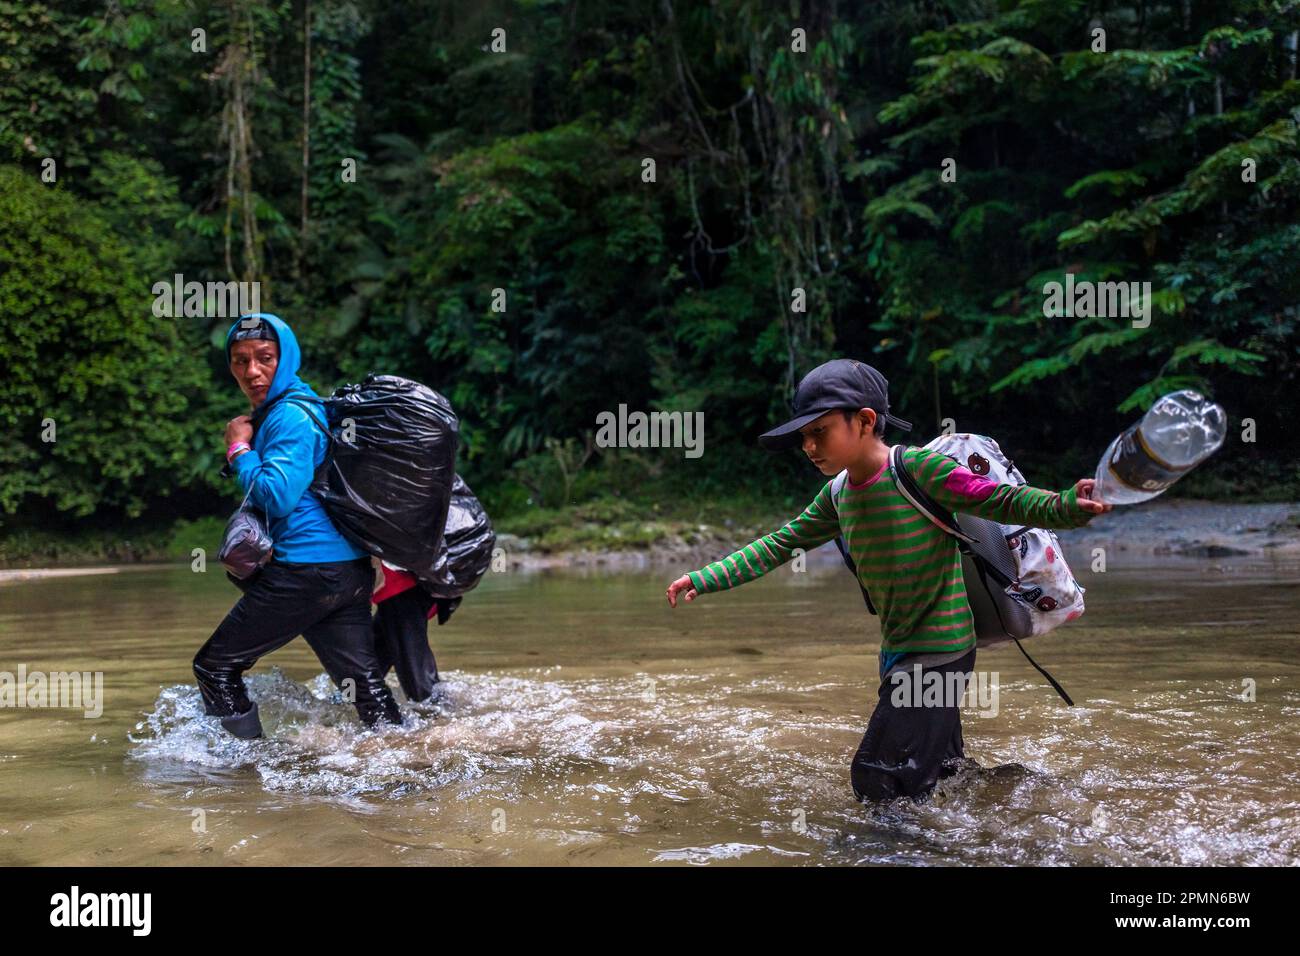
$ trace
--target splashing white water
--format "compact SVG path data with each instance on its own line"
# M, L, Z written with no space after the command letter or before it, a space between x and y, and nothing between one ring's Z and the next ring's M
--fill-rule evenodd
M996 730L967 721L967 749L985 764L1015 762L1017 768L970 768L940 784L931 800L867 808L855 803L848 791L847 764L862 723L789 707L790 694L815 698L845 686L703 673L564 680L558 667L513 675L464 675L445 682L434 706L403 705L404 725L367 730L323 674L304 687L275 670L248 679L268 736L258 741L239 741L204 714L198 691L190 686L165 688L134 736L130 753L153 783L238 785L245 776L267 791L338 803L367 812L410 812L413 806L462 807L481 816L494 807L511 807L512 826L525 825L537 840L641 840L664 832L726 834L717 843L655 843L650 861L694 864L803 858L840 863L1173 864L1250 862L1295 863L1300 830L1272 789L1278 776L1296 776L1280 763L1277 715L1242 709L1220 689L1169 690L1118 716L1105 700L1070 709L1043 709L1041 686L1005 684L1008 703ZM1233 750L1254 753L1264 766L1213 766L1225 716L1207 712L1229 707L1240 737ZM1168 728L1184 762L1151 761L1152 722ZM1238 793L1231 805L1211 797L1226 788ZM1282 703L1293 707L1298 695L1282 692Z

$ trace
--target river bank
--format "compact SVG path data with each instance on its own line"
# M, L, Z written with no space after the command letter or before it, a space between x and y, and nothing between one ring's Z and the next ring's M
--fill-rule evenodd
M1057 532L1063 543L1072 550L1088 551L1095 547L1148 556L1221 557L1235 555L1292 554L1300 556L1300 503L1227 503L1190 499L1158 499L1137 505L1125 507L1094 519L1087 528ZM664 565L699 566L729 552L780 526L780 518L764 528L725 528L703 525L666 535L649 548L565 551L550 553L536 550L528 539L502 533L498 542L511 564L531 569L579 565L624 568ZM829 548L824 551L837 561L839 556Z
M1138 505L1122 508L1094 519L1087 528L1058 533L1066 547L1081 553L1098 546L1133 555L1201 557L1278 554L1300 556L1300 503L1228 503L1189 499L1158 499ZM765 525L732 522L731 526L656 520L615 526L597 521L579 521L570 528L573 538L591 543L576 547L555 547L546 540L501 530L498 536L498 560L522 569L573 567L620 569L663 566L696 567L729 552L780 525L782 517L774 517ZM92 555L73 549L51 556L36 554L19 561L0 561L0 584L79 573L102 573L130 565L192 559L192 549L220 534L220 524L193 525L151 545L147 542L125 555Z

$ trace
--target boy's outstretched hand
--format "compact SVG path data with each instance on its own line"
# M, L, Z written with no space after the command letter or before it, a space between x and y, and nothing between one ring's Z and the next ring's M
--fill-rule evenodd
M1110 511L1115 507L1092 497L1095 490L1095 479L1080 479L1075 486L1076 495L1081 508L1093 514L1102 514Z
M698 594L687 575L683 575L668 586L667 593L667 599L671 607L676 608L678 594L685 591L684 600L688 602L696 598Z

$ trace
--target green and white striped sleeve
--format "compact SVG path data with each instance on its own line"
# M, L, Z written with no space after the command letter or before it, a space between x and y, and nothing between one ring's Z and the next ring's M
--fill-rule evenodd
M831 499L830 483L826 484L802 513L778 530L760 538L728 556L688 575L695 590L702 594L728 589L753 580L790 560L796 548L810 550L836 537L840 532L837 510Z
M1065 529L1083 527L1093 515L1080 507L1074 487L1059 493L1026 485L1022 486L1001 483L976 475L947 456L931 449L908 449L904 456L905 464L924 490L941 506L956 512L969 514L1007 524L1018 524L1036 528Z

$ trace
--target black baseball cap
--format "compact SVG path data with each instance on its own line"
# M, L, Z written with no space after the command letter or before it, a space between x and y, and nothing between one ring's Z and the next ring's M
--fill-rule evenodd
M801 440L799 429L828 412L842 409L855 410L871 407L888 422L905 431L911 431L912 424L889 413L888 382L880 372L865 363L850 359L836 359L815 368L800 381L792 403L795 418L759 436L759 443L771 451L797 447Z
M242 316L235 327L228 336L226 346L228 360L231 353L234 342L248 340L270 340L279 344L279 336L275 329L270 322L263 321L261 314L254 314Z

